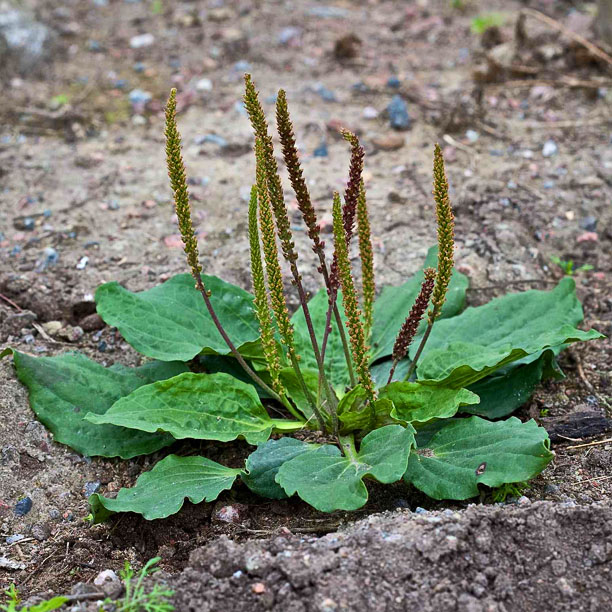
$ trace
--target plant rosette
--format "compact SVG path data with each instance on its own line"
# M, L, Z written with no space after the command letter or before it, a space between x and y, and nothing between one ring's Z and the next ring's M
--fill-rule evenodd
M283 90L277 97L276 119L285 163L321 273L324 288L309 299L303 288L272 142L255 87L247 74L245 103L255 134L256 171L248 212L253 294L201 270L176 119L176 91L171 93L166 111L166 151L177 216L191 274L181 274L154 288L135 293L112 281L96 289L97 313L146 359L141 367L102 366L78 353L36 358L9 347L0 356L12 354L18 378L27 387L32 410L58 441L87 456L130 458L159 451L179 440L243 441L254 448L242 468L229 468L202 456L169 454L112 499L96 493L89 498L94 522L100 522L116 512L135 512L150 520L178 513L186 498L193 503L210 502L240 481L263 498L280 499L296 495L319 511L354 510L368 502L368 480L386 484L403 481L435 499L464 500L478 495L480 487L494 487L527 481L542 471L553 458L547 433L532 420L525 423L510 415L528 399L541 380L563 377L555 358L569 344L603 337L598 331L577 329L584 316L571 277L566 277L551 291L534 290L501 296L480 307L465 308L468 279L454 268L454 223L441 149L434 150L434 183L438 244L429 250L421 271L401 285L376 291L365 185L362 179L364 151L355 135L343 132L351 151L346 193L333 195L334 252L327 260L316 217L302 172ZM301 306L291 317L287 309L280 261L286 260ZM362 280L358 286L348 252L352 242L357 242ZM315 430L322 444L306 443L291 434Z

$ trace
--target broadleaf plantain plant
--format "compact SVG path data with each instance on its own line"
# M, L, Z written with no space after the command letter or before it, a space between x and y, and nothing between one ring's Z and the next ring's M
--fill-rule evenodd
M181 439L229 441L239 438L256 447L242 468L229 468L201 456L168 455L113 499L94 494L89 498L95 522L115 512L136 512L148 519L162 518L178 511L186 498L195 503L214 500L238 479L260 496L278 499L296 494L319 511L356 510L368 500L367 480L388 484L403 480L436 499L465 499L478 495L478 485L493 487L526 481L544 469L552 457L546 432L533 421L484 419L505 417L526 401L542 378L562 377L554 358L569 343L602 337L598 332L577 330L583 315L572 278L564 278L552 292L530 291L500 297L480 307L463 310L468 279L454 269L454 224L442 154L437 144L434 150L434 198L436 205L438 246L431 248L422 271L399 287L384 287L377 300L365 185L362 176L364 151L354 133L343 132L352 152L345 196L333 194L333 255L329 261L300 164L284 91L279 92L276 111L283 156L325 287L309 300L304 289L271 137L255 86L247 74L245 103L255 134L256 171L248 209L253 294L202 272L176 121L176 90L171 91L166 110L166 153L176 212L191 274L179 275L147 291L133 294L116 283L103 284L96 292L98 314L150 361L138 368L103 367L78 354L36 358L11 349L19 378L29 389L31 407L58 440L87 455L130 457L157 451ZM301 306L289 317L279 256L283 255ZM361 266L361 286L359 292L348 250L356 233ZM315 444L290 434L318 430Z

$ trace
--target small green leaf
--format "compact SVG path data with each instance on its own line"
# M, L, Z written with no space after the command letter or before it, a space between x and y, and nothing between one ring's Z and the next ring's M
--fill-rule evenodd
M341 398L338 407L338 414L342 433L346 433L359 430L363 431L367 431L387 425L396 423L389 415L394 405L389 400L383 399L374 400L371 404L365 404L368 395L367 391L359 384Z
M372 424L371 406L362 405L358 411L346 411L339 415L339 420L341 424L341 433L345 433L357 431L367 431L397 422L390 416L393 408L393 403L387 399L377 399L371 404L374 410L375 418L374 424Z
M228 468L206 458L198 456L181 457L174 455L170 455L157 463L152 470L141 475L133 488L122 488L113 500L94 493L89 499L94 523L103 522L110 514L118 512L132 512L140 514L147 520L165 518L179 511L187 497L194 505L204 501L209 502L215 500L221 492L231 488L236 478L243 470Z
M203 374L188 372L167 380L144 386L115 403L104 415L88 415L87 420L99 424L112 424L148 432L165 431L177 439L185 438L215 440L226 442L242 437L250 444L258 444L267 440L272 430L273 425L253 386L242 382L225 373Z
M280 372L280 380L284 385L288 395L294 402L299 411L308 419L314 418L312 409L302 389L295 372L292 368L283 368ZM318 392L318 381L319 383L318 371L304 368L300 368L306 385L316 399Z
M357 385L342 397L338 404L337 411L339 415L350 412L358 412L363 406L365 401L368 396L368 393L364 387L360 385Z
M244 483L256 494L273 499L283 499L287 497L283 489L276 483L275 478L281 465L299 455L316 450L320 446L306 443L291 437L284 437L277 440L270 440L259 446L246 460L246 472L240 476Z
M490 422L475 416L470 418L453 421L434 434L426 448L417 449L411 453L407 471L404 478L433 499L467 499L478 495L478 483L496 487L508 483L526 481L541 472L551 460L553 456L549 449L548 434L532 420L524 424L513 416L506 421Z
M225 355L230 353L207 310L201 294L195 289L193 278L187 273L172 278L163 284L142 292L132 293L115 282L104 284L96 291L97 311L107 324L117 327L126 341L142 354L164 361L188 361L201 352ZM213 276L203 275L204 282L211 295L210 299L221 322L234 344L238 347L247 344L245 356L252 358L260 353L252 345L259 337L259 326L253 311L253 296L242 289Z
M354 510L364 505L368 498L368 491L362 479L367 475L383 483L387 484L398 481L405 472L411 447L414 443L414 428L391 425L373 431L363 438L359 452L354 460L344 457L336 446L325 445L313 452L304 453L282 464L276 476L276 480L290 497L294 493L318 510L325 512L337 510Z
M165 435L154 435L111 425L99 426L84 419L87 414L103 415L117 400L128 395L138 388L153 382L175 376L187 369L185 364L177 362L150 362L138 368L129 368L119 364L106 368L80 354L71 353L53 357L35 357L13 350L14 362L19 380L28 388L31 407L39 419L54 435L54 439L87 456L121 457L125 459L154 452L173 443L172 437Z
M397 335L409 312L420 290L424 278L423 269L404 284L396 287L384 287L379 297L374 303L374 321L371 340L372 345L371 356L372 362L391 354ZM445 303L442 310L441 318L453 317L464 308L466 291L469 283L468 278L454 269L450 282ZM437 266L437 245L429 249L423 268ZM419 329L423 331L427 322L423 321Z
M470 390L477 394L480 398L480 404L463 408L462 412L479 415L492 419L496 419L509 415L528 401L538 384L544 379L551 378L564 378L556 364L553 350L546 350L536 359L528 363L511 364L497 371L492 375L485 378L470 386Z
M506 295L477 308L469 308L457 317L436 322L417 369L419 382L459 388L469 386L503 366L546 349L573 342L602 338L602 334L594 330L587 332L574 328L583 319L582 308L575 294L575 282L567 276L550 292L535 290ZM419 342L415 342L410 350L412 356Z
M325 370L333 386L340 392L344 392L344 387L350 383L350 379L340 334L334 317L332 314L331 323L332 331L329 335L325 356ZM294 326L295 334L295 349L301 359L300 364L305 369L317 370L317 363L315 358L302 308L300 308L293 316L291 320ZM325 328L326 317L328 306L328 297L326 289L322 289L307 303L316 335L320 347L322 342ZM342 296L339 290L336 304L342 305ZM345 321L344 309L340 306L341 319Z
M391 412L391 417L400 421L409 423L418 422L425 422L435 418L442 419L454 416L458 410L460 406L478 404L480 397L466 389L455 389L444 387L422 385L418 383L406 382L393 382L380 390L380 399L387 398L393 402L394 408Z

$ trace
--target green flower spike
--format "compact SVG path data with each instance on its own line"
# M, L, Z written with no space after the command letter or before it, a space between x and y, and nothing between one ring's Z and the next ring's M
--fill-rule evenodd
M252 186L248 214L248 222L251 262L251 271L253 287L255 296L254 301L255 312L260 324L261 341L265 359L272 383L272 387L281 395L285 395L285 390L280 380L279 375L281 367L277 344L274 338L274 331L273 318L268 297L266 290L264 273L261 256L257 214L258 210L258 193L257 186Z
M337 258L339 278L342 290L343 302L356 371L360 383L365 389L369 400L374 399L374 387L369 368L369 360L364 331L352 276L345 230L343 222L342 208L339 194L335 192L333 203L333 227L335 246L335 253Z
M357 220L359 245L359 249L362 271L362 285L364 318L365 338L369 338L373 322L373 307L375 296L375 283L373 253L371 238L371 232L368 212L367 207L365 187L362 179L360 186L359 195L357 203Z

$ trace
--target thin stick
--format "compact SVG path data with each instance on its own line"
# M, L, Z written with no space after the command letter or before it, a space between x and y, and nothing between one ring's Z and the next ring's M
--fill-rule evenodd
M536 10L528 8L521 9L522 14L532 17L559 31L565 36L580 44L589 50L592 54L608 64L610 66L612 66L612 57L594 44L582 36L570 30L565 26L556 20Z
M264 390L274 399L286 405L280 396L257 375L247 363L235 346L224 329L218 317L210 300L209 294L205 287L200 273L197 269L193 269L192 272L196 281L196 287L200 292L204 300L207 309L219 333L220 334L235 358L250 378Z
M608 438L606 439L582 444L571 446L566 447L566 450L578 449L581 448L604 444L612 442L612 438Z
M0 299L1 299L19 311L20 311L24 310L17 304L9 298L4 295L0 293Z

